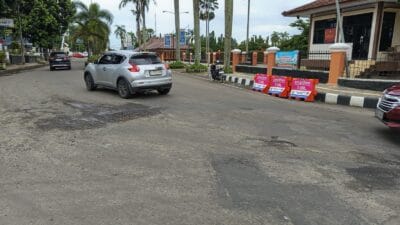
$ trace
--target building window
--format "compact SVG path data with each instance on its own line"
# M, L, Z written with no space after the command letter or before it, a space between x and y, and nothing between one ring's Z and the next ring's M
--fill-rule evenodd
M336 32L336 19L325 19L327 20L323 20L315 21L314 26L313 43L316 44L324 44L333 43L335 42Z
M392 46L392 42L394 30L395 21L396 17L396 13L392 12L385 12L384 15L383 20L381 33L380 46L379 50L382 51L386 51Z

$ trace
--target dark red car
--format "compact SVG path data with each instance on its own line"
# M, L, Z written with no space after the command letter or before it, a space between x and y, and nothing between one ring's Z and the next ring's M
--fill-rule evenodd
M376 113L375 112L376 117L389 127L392 128L400 129L400 84L398 84L394 86L385 90L382 97L379 102L377 106Z

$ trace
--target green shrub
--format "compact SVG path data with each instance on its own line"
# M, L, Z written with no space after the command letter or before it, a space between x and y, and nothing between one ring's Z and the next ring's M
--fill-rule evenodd
M186 64L180 61L177 61L170 63L169 66L170 69L182 69L186 67Z
M92 56L88 57L87 61L88 63L92 63L99 59L101 57L98 55L90 55Z
M229 74L233 73L233 70L231 66L224 68L224 73L228 73Z
M207 72L208 68L207 66L200 64L194 64L186 67L186 72L191 73L196 73Z
M1 51L0 52L0 63L5 63L6 57L6 56L5 52Z

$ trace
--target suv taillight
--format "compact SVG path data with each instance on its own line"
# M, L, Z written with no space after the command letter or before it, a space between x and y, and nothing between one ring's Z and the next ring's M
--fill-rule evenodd
M131 66L128 70L131 72L140 72L140 69L137 65L130 63Z
M168 70L170 69L169 64L165 63L164 66L165 69Z

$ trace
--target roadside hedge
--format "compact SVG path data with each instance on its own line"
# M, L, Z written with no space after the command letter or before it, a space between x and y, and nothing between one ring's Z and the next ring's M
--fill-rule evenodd
M207 72L208 68L207 66L200 64L192 64L194 65L190 65L186 67L186 72L189 73L194 73Z

